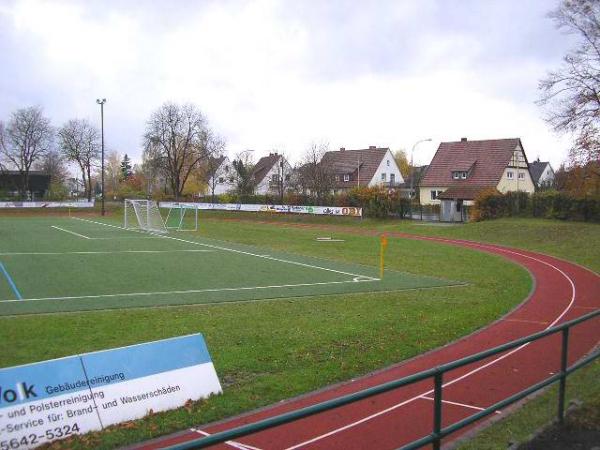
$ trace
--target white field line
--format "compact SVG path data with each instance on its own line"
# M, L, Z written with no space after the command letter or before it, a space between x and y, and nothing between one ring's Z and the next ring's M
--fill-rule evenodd
M88 239L88 240L92 238L89 237L69 230L67 230L57 226L52 225L52 226L49 227L68 233L74 235L81 238Z
M190 290L162 291L108 294L89 295L77 296L50 297L38 298L25 298L21 300L14 300L10 299L4 300L0 300L0 303L31 301L58 300L87 299L121 297L146 296L165 295L171 295L176 294L180 295L200 293L215 292L238 291L271 289L297 287L314 286L352 283L371 282L377 280L364 279L366 280L350 280L325 282L307 283L293 284L275 285L231 288L217 288Z
M194 249L182 250L134 250L112 251L85 251L63 252L12 252L0 253L0 256L10 256L33 255L83 255L106 254L140 253L176 253L180 252L203 253L213 252L216 250Z
M260 448L241 443L237 441L226 441L225 444L240 450L261 450ZM194 428L190 428L190 431L200 434L204 436L209 436L212 434L205 432L205 431Z
M245 251L233 249L226 247L196 242L170 236L166 236L154 233L148 233L150 235L163 238L200 246L241 254L294 265L316 269L337 273L354 277L358 277L367 279L370 281L380 281L379 278L332 269L314 265L278 258L267 255L261 255ZM73 218L73 219L125 230L124 228L113 225L81 218ZM137 231L135 230L126 230L129 231Z
M481 411L485 410L485 408L475 406L457 402L455 402L447 400L442 400L442 403L444 403L467 408L476 410ZM435 401L435 399L431 397L423 396L422 395L421 399L429 400L431 401ZM497 414L501 414L501 410L498 410L493 413Z
M129 236L125 237L116 237L118 238L110 237L92 237L86 236L82 234L56 226L52 225L51 228L55 228L56 229L76 236L82 238L89 240L103 240L126 239L145 239L154 238L153 236L143 237L133 237Z
M330 431L290 447L284 450L291 450L303 447L349 429L390 412L415 401L424 396L432 394L435 390L431 389L390 407L343 426ZM537 261L554 269L567 279L571 286L572 292L570 302L557 318L544 329L546 330L554 326L568 311L572 306L575 300L576 290L574 283L570 277L563 271L554 265L540 259L514 251L497 247L478 244L482 248L488 248L505 252L517 255ZM501 356L446 383L441 387L446 387L456 383L506 358L528 346L531 343L525 343ZM456 244L452 240L442 239L438 240Z

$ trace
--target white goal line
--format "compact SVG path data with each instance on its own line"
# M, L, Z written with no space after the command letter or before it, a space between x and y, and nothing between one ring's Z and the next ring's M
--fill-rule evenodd
M215 252L215 250L201 249L184 249L182 250L134 250L112 251L84 251L62 252L1 252L0 256L10 256L33 255L86 255L105 254L150 253L176 253L180 252L201 253L206 253Z
M84 239L91 240L103 240L126 239L145 239L154 238L154 236L134 237L129 236L123 237L90 237L73 231L69 230L53 225L49 227L59 230L76 236Z
M24 298L21 300L5 299L7 300L0 300L0 304L4 303L30 301L59 300L92 299L100 298L156 296L161 295L180 295L214 292L242 291L300 287L327 285L332 285L350 283L356 283L378 281L373 279L361 279L358 277L352 280L324 282L276 285L258 286L247 287L225 288L194 289L190 290L161 291L108 294L73 296L50 297L34 298Z
M202 243L154 233L135 230L128 230L118 226L81 218L73 217L73 219L96 224L128 231L139 232L166 239L169 239L194 245L204 246L209 248L237 253L270 260L290 264L305 267L337 273L354 277L359 277L371 281L380 281L379 278L323 267L305 263L278 258L267 255L262 255L240 250L233 249L226 247Z

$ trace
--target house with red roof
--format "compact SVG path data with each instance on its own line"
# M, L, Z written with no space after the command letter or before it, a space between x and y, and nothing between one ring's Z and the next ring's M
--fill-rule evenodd
M320 163L326 166L334 178L334 193L346 191L359 186L365 187L382 186L390 188L398 188L404 181L399 168L389 148L380 148L373 145L366 149L348 150L342 147L339 151L329 151L324 154Z
M424 205L440 204L440 220L457 221L465 220L464 206L472 205L477 195L483 190L494 188L503 193L510 191L519 191L533 193L535 189L526 155L520 138L469 141L466 137L456 142L442 142L433 158L420 183L420 202Z

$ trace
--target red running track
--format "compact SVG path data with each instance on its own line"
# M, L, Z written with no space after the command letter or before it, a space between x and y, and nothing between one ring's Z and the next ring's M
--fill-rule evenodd
M140 444L134 448L147 450L161 448L260 420L387 382L503 344L586 314L600 307L600 277L596 273L575 264L546 255L494 245L457 240L392 233L391 236L432 241L466 247L502 256L528 269L535 281L533 292L520 306L489 326L446 346L370 375L352 381L223 421ZM295 449L395 449L432 432L433 379L421 382L304 419L258 433L211 448L264 449L290 450ZM560 333L447 373L444 378L443 399L443 426L447 426L526 388L560 370ZM592 350L600 340L600 321L596 318L573 328L570 333L569 364L573 363ZM447 445L471 429L466 428L446 438L443 443ZM477 423L489 421L490 417Z

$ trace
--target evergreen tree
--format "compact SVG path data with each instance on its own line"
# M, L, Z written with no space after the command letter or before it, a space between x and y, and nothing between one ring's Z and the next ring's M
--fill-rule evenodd
M133 174L132 169L131 161L127 154L125 154L121 163L121 171L122 177L125 181L127 179Z

